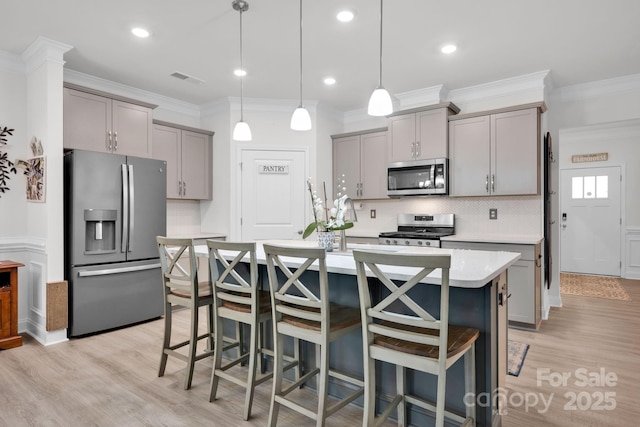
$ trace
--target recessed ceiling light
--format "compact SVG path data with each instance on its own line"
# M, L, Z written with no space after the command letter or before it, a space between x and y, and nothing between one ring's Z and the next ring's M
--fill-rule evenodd
M134 35L141 38L145 38L149 36L150 33L146 30L143 28L135 27L137 28L133 28L131 31Z
M234 75L235 75L239 77L243 77L247 75L246 71L241 69L237 69L235 70L234 71Z
M457 46L453 44L447 44L441 48L441 52L446 54L450 54L456 51L457 50Z
M325 77L323 81L325 85L332 85L336 83L336 82L335 78L331 77Z
M354 12L350 10L342 10L344 11L340 11L337 15L337 19L342 22L349 22L353 20L355 16Z

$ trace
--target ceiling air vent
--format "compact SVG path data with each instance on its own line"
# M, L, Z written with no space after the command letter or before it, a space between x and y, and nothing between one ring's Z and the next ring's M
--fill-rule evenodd
M171 74L170 75L181 80L188 81L192 83L199 84L204 83L205 81L201 79L191 76L181 72L176 71Z

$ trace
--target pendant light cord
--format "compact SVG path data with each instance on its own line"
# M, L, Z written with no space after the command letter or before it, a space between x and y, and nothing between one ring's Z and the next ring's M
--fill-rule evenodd
M303 23L302 4L302 0L300 0L300 36L299 34L300 42L300 47L299 45L300 51L300 74L299 78L300 86L300 105L302 108L302 89L303 85L302 78L302 35Z
M380 47L379 80L379 87L382 87L382 64L383 60L382 57L383 29L383 0L380 0Z
M240 66L241 73L240 71L241 89L241 116L240 121L244 121L243 116L243 78L244 74L243 61L243 55L242 32L242 19L243 9L242 4L239 11L240 17L240 62L241 68Z

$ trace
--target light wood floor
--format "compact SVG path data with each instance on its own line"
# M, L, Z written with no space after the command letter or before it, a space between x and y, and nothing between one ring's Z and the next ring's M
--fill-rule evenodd
M224 426L262 426L266 424L271 383L267 382L257 389L251 421L241 421L243 389L228 382L221 382L217 401L208 403L210 368L208 361L201 361L195 371L192 390L182 390L184 370L182 363L170 359L164 378L156 377L163 322L156 320L132 327L45 347L25 334L23 347L0 352L0 426L190 426L201 425ZM640 391L640 281L625 281L623 285L633 299L629 302L563 295L563 308L552 310L549 321L544 321L539 333L510 329L510 338L531 344L520 377L507 376L507 385L512 400L502 421L505 427L574 426L636 426L640 415L637 404ZM565 410L564 406L571 402L565 393L584 393L580 405L586 404L585 391L594 405L600 392L614 392L615 410ZM617 375L617 385L613 387L580 387L575 385L575 372L584 367L588 373L597 372L602 368ZM328 419L327 426L353 426L361 423L361 409L347 406ZM541 386L536 385L537 369L546 369L551 374L571 372L567 386L552 387L546 380ZM299 427L313 424L309 419L282 408L278 425ZM527 409L518 397L533 399L534 394L548 400L552 394L550 409L545 413L542 401ZM175 328L187 330L187 312L176 315ZM313 400L315 393L301 389L302 396Z
M507 387L513 395L514 403L503 418L503 425L507 427L576 426L630 427L640 425L640 287L640 281L624 280L622 284L631 297L632 301L624 301L567 295L562 295L563 308L552 308L549 321L544 321L538 333L511 329L508 338L531 344L519 377L507 376ZM602 371L617 375L616 386L592 384L592 386L585 385L583 372L591 379L603 378ZM531 403L535 402L532 394L543 395L547 401L551 398L550 409L545 413L542 401L527 409L525 404L520 405L520 397L529 398ZM571 374L564 385L553 386L543 377L550 376L554 378L563 372ZM615 402L615 410L603 409L614 404L600 399L606 392L616 393L608 397ZM540 386L537 381L539 374L542 380Z

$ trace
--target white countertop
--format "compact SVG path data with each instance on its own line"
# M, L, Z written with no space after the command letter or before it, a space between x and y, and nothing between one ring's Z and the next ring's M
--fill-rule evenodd
M327 252L326 264L328 272L333 273L352 275L356 275L355 262L351 254L351 249L372 250L399 253L424 253L451 254L450 287L477 288L482 287L508 268L520 258L520 253L497 251L486 251L396 246L349 244L347 252ZM266 240L257 242L256 255L259 264L266 264L266 258L262 247L263 243L291 247L317 247L317 241L291 240ZM413 269L394 267L381 268L391 279L406 280L412 275L408 272ZM441 278L440 271L435 271L422 280L422 282L439 285ZM208 256L206 245L197 245L195 248L197 255ZM292 258L287 265L293 268L297 267L301 264Z
M199 240L204 239L215 239L226 238L226 235L222 233L212 232L196 232L192 233L183 233L171 234L166 237L173 238L180 238L195 239Z
M441 237L441 241L473 242L492 243L515 244L532 244L534 245L542 242L543 238L541 236L533 235L506 235L484 234L457 234L449 236Z

